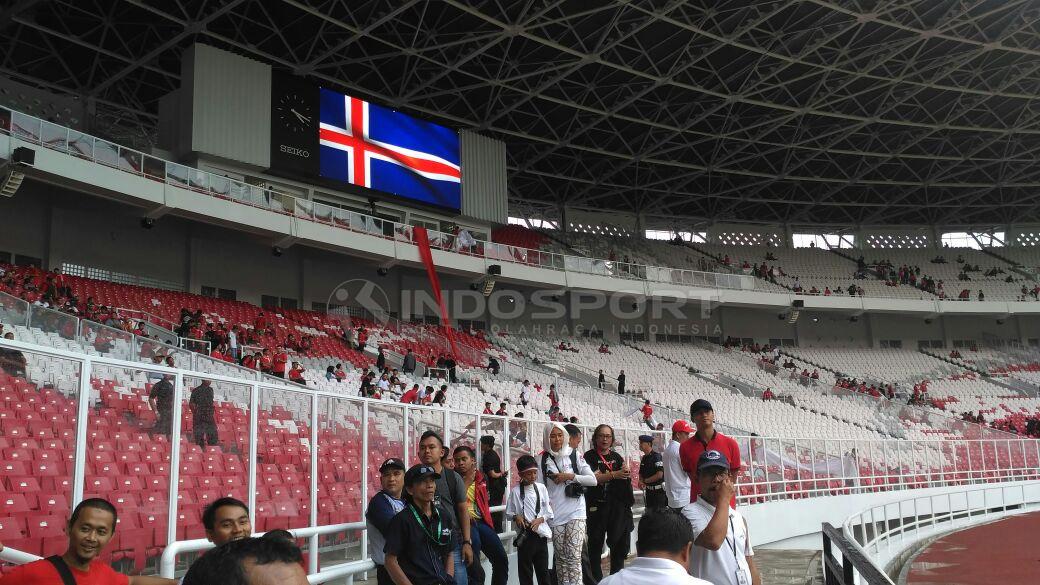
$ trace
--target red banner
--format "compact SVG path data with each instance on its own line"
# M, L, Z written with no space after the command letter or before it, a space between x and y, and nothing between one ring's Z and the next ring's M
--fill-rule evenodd
M427 229L423 227L412 227L415 244L418 246L419 255L426 269L429 281L441 313L441 323L451 346L452 354L458 359L458 352L453 328L450 323L448 312L444 300L432 256Z

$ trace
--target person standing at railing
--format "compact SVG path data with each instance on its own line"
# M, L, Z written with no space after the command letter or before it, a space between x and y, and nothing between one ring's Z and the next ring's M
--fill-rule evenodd
M368 555L376 565L377 585L392 585L393 581L385 566L385 555L384 551L385 537L392 519L406 507L402 495L404 483L405 466L402 460L395 458L388 458L379 467L381 490L369 501L365 513L365 517L368 533Z
M617 382L618 384L617 389L619 394L623 395L625 392L626 376L623 369L621 369L619 374L617 378Z
M214 413L214 392L209 380L204 379L198 386L192 389L188 405L193 417L193 434L196 444L203 448L218 444L218 436Z
M154 383L150 389L148 399L151 409L155 412L157 419L152 432L170 436L172 428L172 414L174 397L175 391L173 385L170 381L170 375L163 375L162 379Z
M490 499L486 477L477 467L476 455L472 448L467 445L460 445L454 449L455 470L460 474L466 487L466 496L469 515L460 518L460 522L469 522L473 545L473 561L468 568L470 581L475 584L485 584L485 573L479 558L482 552L492 564L492 574L491 585L505 585L508 578L508 560L506 552L495 528L490 510Z
M457 550L456 543L458 536L452 529L453 523L449 515L450 511L443 501L437 499L437 484L442 478L444 473L455 474L449 470L438 470L428 464L420 464L409 468L404 477L404 490L405 508L394 516L384 534L385 567L395 585L446 585L459 582L457 572L465 573L465 566L461 567L452 551Z
M754 552L751 544L747 522L739 512L727 505L735 496L731 467L726 455L716 450L708 450L701 454L695 467L699 496L682 509L682 513L689 521L693 530L694 542L688 572L695 577L704 579L715 585L761 585L761 577L753 560Z
M664 468L664 478L669 508L680 509L690 502L691 485L689 476L683 468L680 457L680 448L694 430L686 420L676 420L672 426L671 439L665 448L662 457Z
M481 470L487 480L490 505L494 507L502 504L506 488L508 471L502 470L501 459L494 449L495 445L495 438L491 435L485 435L480 438L481 460ZM501 532L502 515L496 512L492 517L496 532ZM490 403L486 403L485 411L490 414Z
M429 466L436 473L435 482L437 502L441 505L446 527L450 527L453 535L454 578L456 585L468 585L467 566L474 561L470 526L468 522L463 522L469 515L465 486L459 474L444 467L442 461L448 453L440 435L432 431L426 431L421 435L418 447L419 460L425 466Z
M639 448L643 455L640 462L639 473L640 485L644 492L644 501L647 508L667 507L668 499L665 493L663 460L661 454L653 450L654 437L650 435L639 435Z
M552 520L553 514L549 496L545 485L537 482L538 472L538 464L534 457L526 453L517 459L516 467L521 481L510 493L505 515L514 521L517 534L514 541L517 551L517 562L519 585L533 585L533 577L537 577L538 585L552 585L548 568L548 542L553 537L548 522Z
M633 529L632 508L634 500L630 471L624 458L614 450L615 436L613 427L602 423L593 430L592 448L585 452L584 460L593 471L598 485L589 487L585 496L587 507L588 550L590 559L600 559L605 542L610 551L610 573L613 574L621 570L630 551L630 534ZM592 576L597 583L602 579L602 569L599 561L591 564Z
M598 387L601 391L605 388L605 375L603 371L604 370L599 370L598 379Z
M414 373L416 369L416 359L412 349L408 349L403 359L402 367L403 373L410 375Z
M544 449L536 481L546 485L554 516L550 522L558 585L578 585L582 583L581 551L586 539L586 522L585 489L596 485L597 480L587 462L574 451L567 442L568 432L561 423L553 423L545 427L543 443Z
M710 402L704 399L698 399L691 404L690 411L691 416L696 426L696 433L683 443L680 448L680 460L691 481L690 502L695 501L700 492L700 485L697 481L697 467L699 458L705 451L714 450L722 452L727 458L734 482L741 466L740 451L736 441L716 430L714 426L715 418L713 408ZM736 508L736 500L734 496L731 502L731 507Z

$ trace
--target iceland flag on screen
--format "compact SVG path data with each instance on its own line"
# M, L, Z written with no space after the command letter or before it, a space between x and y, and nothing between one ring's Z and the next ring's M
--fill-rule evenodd
M320 176L394 194L421 203L457 210L461 209L461 182L459 136L454 130L418 119L366 101L323 88L320 92Z

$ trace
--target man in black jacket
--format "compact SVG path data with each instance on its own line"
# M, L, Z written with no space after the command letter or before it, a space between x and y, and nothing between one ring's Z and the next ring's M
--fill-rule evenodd
M586 491L588 546L590 560L600 560L605 540L610 550L610 573L614 574L624 568L624 562L630 551L630 534L633 529L632 509L634 498L629 469L623 457L614 450L614 430L609 425L601 424L593 431L592 448L584 454L584 458L595 473L598 484ZM603 580L601 564L593 561L590 567L593 579L597 582Z

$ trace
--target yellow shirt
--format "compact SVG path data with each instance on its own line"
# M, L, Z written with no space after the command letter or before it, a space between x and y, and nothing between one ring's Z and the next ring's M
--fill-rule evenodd
M475 482L470 484L467 488L467 498L469 505L470 517L473 519L481 519L475 500Z

